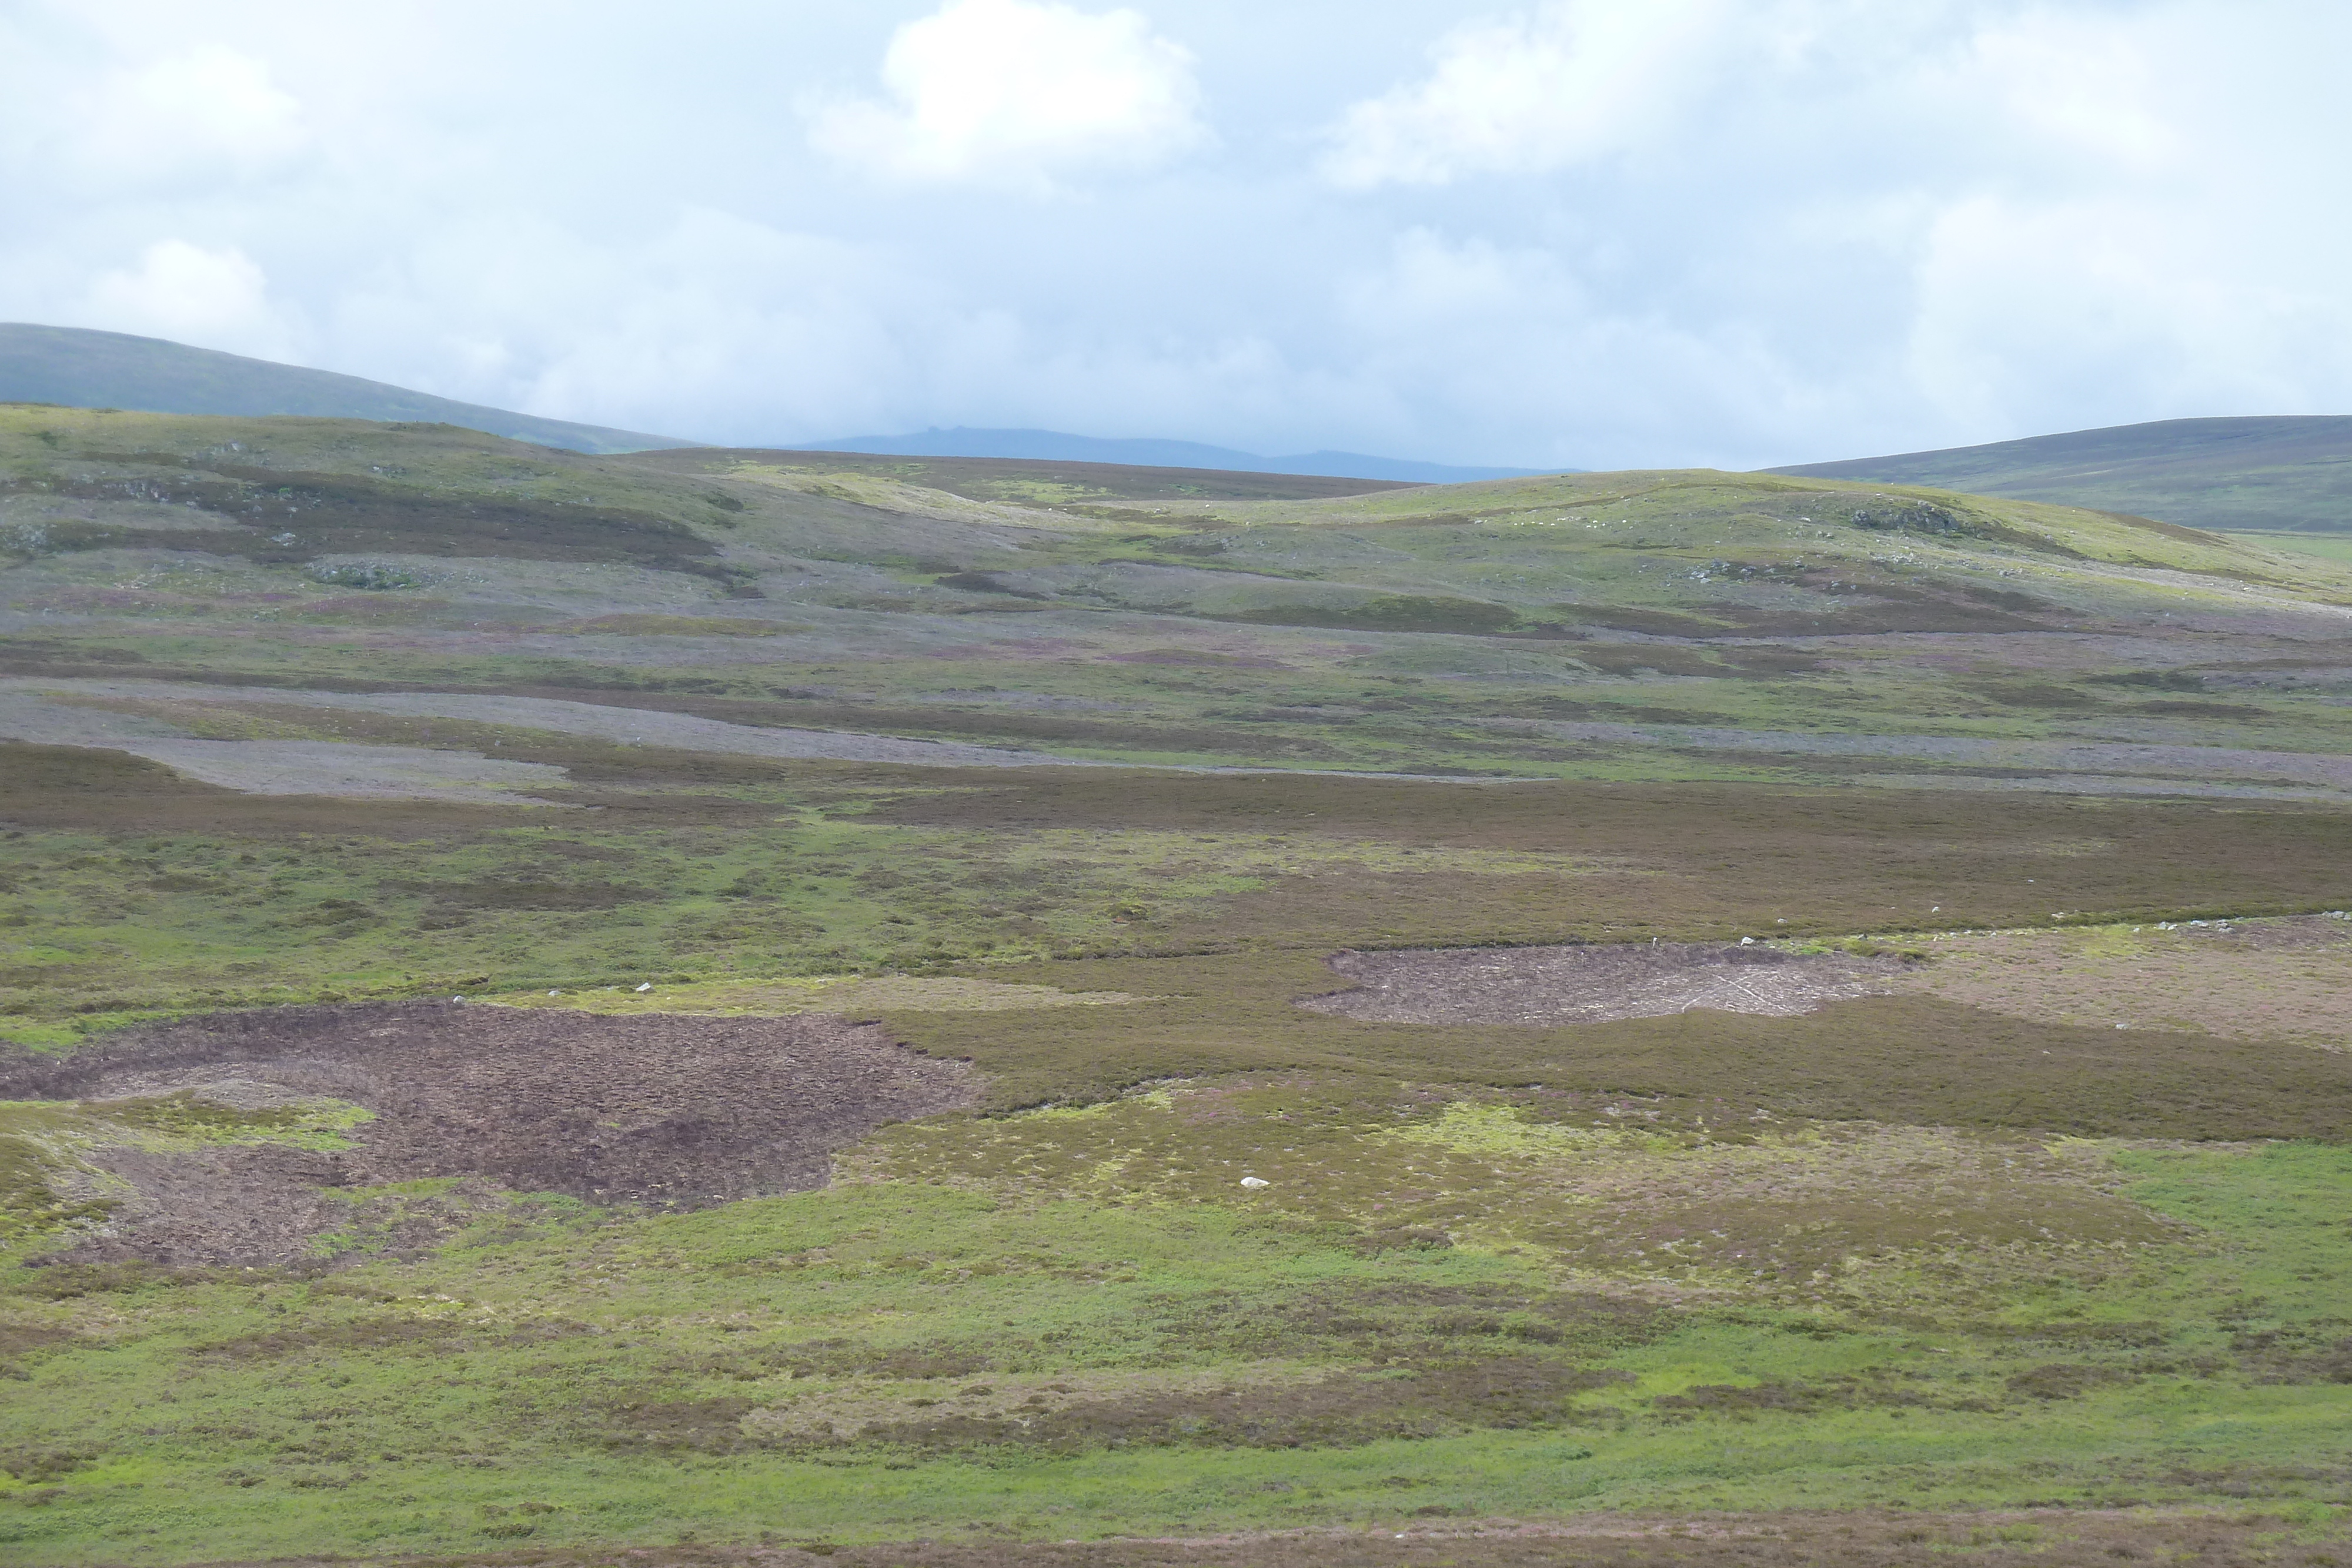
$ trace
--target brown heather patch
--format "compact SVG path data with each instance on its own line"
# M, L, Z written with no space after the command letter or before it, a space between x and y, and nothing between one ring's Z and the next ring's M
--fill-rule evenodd
M438 1354L488 1346L534 1343L590 1332L586 1325L550 1322L507 1325L472 1323L442 1317L383 1315L247 1334L189 1347L190 1356L231 1361L258 1360L274 1361L322 1353L331 1357L374 1352Z
M574 1419L579 1438L586 1445L623 1453L697 1451L727 1453L751 1446L742 1423L759 1403L747 1396L732 1396L700 1399L601 1399L588 1403Z
M947 1448L1043 1441L1058 1447L1069 1438L1068 1417L1084 1424L1087 1410L1143 1409L1154 1401L1206 1404L1244 1384L1251 1394L1279 1398L1336 1375L1333 1368L1260 1362L1209 1368L1058 1369L1049 1373L941 1375L947 1381L890 1382L894 1373L805 1388L796 1385L762 1394L769 1402L745 1418L744 1431L763 1446L815 1448L865 1441Z
M1519 1346L1549 1346L1566 1357L1598 1359L1660 1339L1675 1326L1672 1314L1654 1302L1633 1296L1592 1291L1536 1291L1494 1283L1440 1286L1401 1281L1378 1285L1321 1288L1272 1300L1253 1312L1197 1312L1150 1324L1156 1342L1194 1354L1240 1358L1340 1359L1372 1366L1465 1353L1465 1344L1497 1354Z
M1215 726L968 707L859 702L803 695L771 697L704 695L709 681L697 674L616 671L608 685L592 686L522 682L488 685L441 681L425 688L409 683L340 684L327 679L303 683L320 690L389 690L412 689L547 698L710 718L753 727L811 728L1037 745L1063 744L1179 753L1223 754L1262 752L1302 758L1337 758L1340 754L1312 737L1298 737L1294 723L1252 727ZM895 768L886 764L867 781L927 786L938 768ZM159 678L158 672L140 670L140 676Z
M834 1387L761 1405L747 1396L603 1401L585 1416L598 1445L610 1448L677 1448L723 1452L760 1447L817 1452L852 1446L938 1452L1015 1448L1065 1454L1100 1448L1179 1447L1266 1448L1356 1447L1377 1441L1433 1437L1468 1430L1548 1427L1573 1422L1580 1396L1633 1381L1627 1373L1576 1365L1551 1355L1504 1354L1479 1358L1398 1362L1370 1371L1242 1365L1194 1373L1067 1374L1022 1379L995 1378L970 1386Z
M2245 1374L2257 1382L2307 1385L2352 1385L2352 1321L2338 1316L2275 1329L2242 1332L2233 1337L2231 1348Z
M2105 1365L2069 1364L2047 1364L2007 1377L2006 1385L2011 1394L2042 1400L2079 1398L2100 1388L2137 1380L2133 1372L2126 1368Z
M271 564L306 561L331 554L383 553L619 563L730 580L714 545L677 521L641 510L553 502L519 495L464 497L357 475L286 471L189 460L157 453L85 453L90 456L165 471L134 478L49 478L44 493L90 499L130 498L183 504L215 520L201 532L70 522L49 529L51 549L201 549Z
M1407 1482L1393 1505L1357 1529L1076 1542L1031 1539L1034 1526L974 1522L961 1540L852 1544L769 1532L755 1544L683 1542L661 1547L572 1547L380 1562L383 1568L2115 1568L2128 1562L2193 1563L2207 1568L2340 1568L2352 1562L2352 1537L2338 1524L2295 1528L2258 1511L2058 1508L1950 1512L1900 1508L1778 1513L1593 1514L1555 1522L1445 1520L1454 1509L1412 1501L1433 1490ZM268 1568L331 1568L328 1559L278 1559ZM2278 1496L2278 1481L2242 1482L2252 1497Z
M26 1358L45 1351L70 1347L82 1338L69 1329L47 1324L0 1322L0 1380L29 1380Z
M1676 1395L1657 1396L1648 1401L1651 1411L1675 1422L1710 1416L1748 1421L1765 1414L1806 1414L1871 1407L1984 1413L2001 1408L2000 1401L1937 1386L1926 1373L1898 1373L1879 1367L1869 1372L1805 1385L1770 1380L1754 1385L1700 1385Z
M2324 808L2078 800L1925 791L1803 790L1736 784L1546 782L1477 785L1292 776L1185 776L1098 769L930 770L914 791L878 802L866 820L982 829L1165 830L1389 841L1432 852L1425 878L1307 886L1297 878L1129 939L1309 946L1353 931L1331 945L1389 946L1727 936L2047 925L2052 910L2132 918L2301 912L2342 901L2340 866L2352 852L2352 813ZM1503 850L1627 866L1642 874L1574 880L1539 904L1489 910L1485 886L1446 883L1443 851ZM2052 852L2087 840L2102 841L2103 853ZM1402 896L1415 906L1391 918L1391 898Z
M19 826L143 833L231 833L257 838L292 839L307 835L361 835L380 839L456 839L540 820L530 807L459 805L408 800L363 800L298 796L257 796L187 779L157 762L102 749L0 741L0 821Z
M549 630L568 633L638 636L686 636L767 637L805 631L806 626L748 618L622 612L564 622Z
M1377 1441L1434 1437L1463 1430L1550 1427L1571 1422L1580 1395L1633 1380L1623 1372L1579 1367L1535 1356L1503 1356L1481 1361L1391 1367L1370 1375L1339 1375L1317 1382L1269 1386L1241 1378L1211 1393L1139 1392L1125 1398L1080 1402L1030 1416L950 1416L868 1427L859 1439L935 1450L1014 1446L1067 1453L1094 1448L1162 1447L1248 1448L1355 1447Z

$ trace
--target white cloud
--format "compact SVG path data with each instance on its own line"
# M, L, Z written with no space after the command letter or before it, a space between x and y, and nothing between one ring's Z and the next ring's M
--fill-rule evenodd
M1722 42L1727 26L1722 0L1559 0L1534 14L1470 24L1449 34L1433 48L1434 67L1424 79L1350 106L1333 131L1321 172L1341 187L1362 189L1385 183L1439 184L1470 174L1543 172L1625 148L1656 131L1701 83L1690 57Z
M2044 154L2137 175L2164 175L2188 150L2166 112L2164 88L2141 40L2096 17L2037 15L1986 29L1957 66L1964 79L1996 95L2001 118L2035 141Z
M618 0L578 0L558 30L542 5L404 0L400 22L311 0L0 0L0 316L151 332L593 423L753 443L969 423L1181 437L1273 452L1342 447L1455 461L1597 465L1805 461L2184 414L2352 409L2352 103L2335 78L2352 48L2352 10L2338 0L1294 0L1253 9L1227 0L872 0L866 6L708 0L705 27L647 31ZM871 78L870 102L802 110L814 90ZM1203 142L1210 102L1227 152L1133 177ZM1063 185L1087 201L1003 201Z
M2111 406L2118 389L2152 413L2303 412L2332 384L2338 398L2352 389L2339 367L2352 361L2352 299L2276 277L2232 277L2227 254L2239 238L2197 234L2169 210L2111 197L2033 205L1989 196L1956 204L1937 216L1917 271L1917 303L1904 363L1907 374L1954 427L2021 426L2029 431L2109 422L2069 413Z
M142 179L184 176L191 172L246 175L268 168L300 150L309 138L299 100L277 86L266 63L221 45L206 43L177 55L110 71L95 82L82 99L71 143L79 162L100 175Z
M208 249L178 238L149 245L133 267L102 271L91 282L79 313L87 325L264 357L284 357L293 350L293 336L283 315L270 303L264 270L236 247Z
M935 13L898 27L885 55L881 74L889 100L853 99L820 104L811 111L810 138L816 149L849 164L908 181L966 182L1046 190L1056 176L1150 166L1205 141L1190 53L1152 31L1146 17L1128 8L1097 15L1036 0L950 0Z
M1661 309L1601 297L1549 250L1414 229L1399 235L1385 257L1349 277L1339 296L1358 383L1385 390L1391 447L1409 447L1413 432L1444 418L1489 432L1487 449L1463 452L1465 460L1585 465L1662 465L1701 459L1659 439L1675 429L1771 430L1803 394L1768 344L1743 329L1698 329Z

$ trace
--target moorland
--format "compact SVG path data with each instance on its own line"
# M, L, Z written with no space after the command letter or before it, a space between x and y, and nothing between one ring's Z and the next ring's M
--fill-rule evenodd
M1573 475L1439 486L1083 465L699 449L587 455L431 424L162 415L0 406L0 1543L25 1563L380 1559L758 1563L2338 1562L2352 1491L2352 1061L2350 565L2167 521L1880 482L1693 471Z
M2347 478L2347 460L2352 456L2352 418L2332 414L2174 419L1936 451L1831 462L1772 470L1788 475L1930 486L2154 517L2201 528L2293 536L2352 532L2352 481Z

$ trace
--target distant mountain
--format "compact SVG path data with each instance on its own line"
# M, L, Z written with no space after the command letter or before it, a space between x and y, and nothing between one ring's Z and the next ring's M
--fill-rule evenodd
M1027 459L1239 472L1329 476L1434 484L1527 476L1571 470L1451 465L1332 451L1274 457L1205 444L1160 439L1103 439L1041 430L956 427L894 436L860 436L796 444L794 450L919 456Z
M1911 484L2127 513L2203 529L2352 531L2352 416L2264 416L2170 420L1937 451L1776 468L1765 472L1793 476Z
M19 323L0 323L0 402L40 402L153 413L255 416L296 415L446 423L536 444L589 453L612 453L694 445L678 439L543 418L447 400L376 382L125 334Z

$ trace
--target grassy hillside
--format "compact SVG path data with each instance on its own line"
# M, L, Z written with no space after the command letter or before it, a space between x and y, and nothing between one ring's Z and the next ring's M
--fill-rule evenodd
M1936 486L2149 517L2210 530L2352 530L2352 416L2277 416L2170 420L1967 447L1788 467L1771 471L1794 476Z
M448 400L355 377L283 364L127 334L20 323L0 323L0 401L211 415L296 415L376 421L448 423L538 444L594 454L688 444L671 438L553 420Z
M564 454L444 425L0 408L0 1554L58 1565L306 1559L881 1564L1654 1562L1754 1563L2334 1563L2346 1557L2352 1009L2352 566L2145 519L1891 484L1677 471L1409 486L1076 465L732 451ZM1815 969L1872 977L1814 1009L1495 1011L1533 966L1672 964L1686 947L1717 988ZM1395 1017L1333 1002L1370 958L1445 968L1458 989ZM774 1164L841 1061L950 1098L854 1103Z

